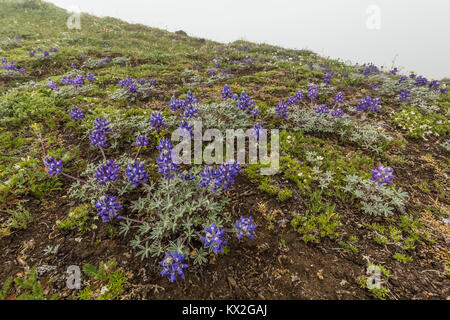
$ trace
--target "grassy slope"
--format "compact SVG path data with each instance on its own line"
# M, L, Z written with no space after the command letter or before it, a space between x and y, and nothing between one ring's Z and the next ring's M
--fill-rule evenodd
M149 115L154 109L169 117L168 101L173 95L179 96L192 89L203 104L221 100L220 91L225 83L230 83L234 91L245 89L260 107L259 121L267 128L290 124L274 117L274 108L278 102L313 83L320 84L324 73L318 65L325 64L335 72L331 85L334 91L344 91L350 105L356 105L365 93L382 97L382 110L378 116L366 118L350 111L352 119L359 125L368 124L381 128L394 139L390 142L377 141L374 148L365 147L363 141L353 142L332 132L291 133L295 138L283 150L285 171L268 182L273 188L264 187L266 181L249 169L244 178L237 183L239 187L257 190L247 209L252 210L271 247L291 247L290 260L303 260L292 251L305 250L316 259L331 247L340 247L337 257L359 272L348 280L353 298L371 297L359 291L359 279L365 276L366 256L373 263L386 265L394 276L386 286L390 291L389 298L434 297L443 298L447 297L449 256L447 244L450 229L441 220L448 217L448 152L440 146L446 139L447 131L426 140L409 137L392 122L391 116L400 112L400 104L394 95L371 90L372 82L389 82L390 76L343 78L344 72L359 73L357 67L321 57L309 51L289 50L264 44L258 45L239 41L228 46L207 40L189 37L110 18L99 18L83 14L81 18L81 30L68 30L66 26L67 12L51 5L30 1L25 4L3 5L0 14L2 40L0 55L28 70L25 78L0 80L0 221L4 246L14 242L22 249L36 232L51 232L57 220L64 219L73 202L66 202L67 186L56 179L49 179L41 167L42 146L50 153L64 158L72 164L68 171L76 175L94 153L80 144L81 129L73 125L65 109L75 105L87 112L88 119L122 110L126 117ZM345 174L351 173L369 177L368 172L380 162L387 163L396 169L395 187L402 187L411 197L405 208L386 219L364 214L356 203L334 190L342 189ZM104 67L92 69L99 81L89 93L69 98L57 97L46 87L48 78L59 81L61 76L71 71L71 64L81 65L89 58L101 59L107 57L128 59L125 64L108 64ZM118 88L117 81L125 77L157 79L160 86L157 92L148 98L135 101L110 98ZM323 167L336 175L335 185L315 198L320 189L314 182L304 191L304 184L290 173L309 174L314 166L303 150L316 152L325 158ZM314 284L316 293L291 294L289 281L278 287L281 297L340 298L333 292L339 291L338 280L327 285L338 287L330 292L327 286L305 276L299 281ZM48 262L41 252L54 241L35 240L34 258L25 265L5 264L0 282L35 263ZM329 215L325 223L314 225L312 232L303 227L302 223L325 212L332 203L336 204L342 226L323 237L317 235L333 228ZM45 49L56 47L59 51L51 60L31 60L27 52L38 47ZM206 70L213 69L217 57L224 66L231 68L231 77L211 80ZM443 95L431 102L439 108L428 112L448 119L450 95ZM304 217L295 221L295 229L277 227L277 209L290 222L292 211ZM226 65L226 61L256 55L263 60L250 66L239 67ZM101 231L92 231L98 239L106 239L116 231L100 226ZM321 86L319 102L331 103L333 93ZM52 213L43 221L49 229L39 230L36 226L47 212ZM183 297L183 293L172 288L165 297ZM415 249L404 249L408 238L414 238ZM277 264L274 257L262 255L267 265ZM320 243L315 245L298 243L300 238L306 241L312 238ZM233 264L238 255L231 258L223 257L225 265ZM286 201L278 190L294 193ZM198 297L211 297L206 289L202 293L190 293ZM291 267L291 278L304 270ZM406 217L418 223L412 227L405 222ZM254 297L254 294L228 296L224 293L224 297ZM189 86L189 79L198 74L194 86ZM307 66L310 60L316 64L312 72ZM84 262L97 263L97 256L91 260L79 259ZM64 210L58 210L59 201L64 201ZM400 262L404 258L413 257L413 262ZM277 297L275 293L264 293L264 297ZM231 194L231 198L240 199L237 191ZM247 44L250 51L237 50ZM330 265L324 264L321 269L332 270ZM202 67L200 72L193 71L196 65ZM12 255L17 254L16 249L7 250ZM135 277L134 285L142 285ZM74 237L78 234L76 230L69 234Z

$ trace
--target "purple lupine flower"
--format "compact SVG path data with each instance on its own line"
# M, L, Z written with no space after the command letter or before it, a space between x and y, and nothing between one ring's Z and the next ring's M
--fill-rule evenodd
M347 72L344 73L344 78L348 78L349 77L349 73Z
M86 80L83 75L77 75L73 80L73 84L76 88L80 88L84 86L85 84L85 80Z
M399 68L395 67L390 71L390 74L395 75L398 73L398 69Z
M400 77L398 81L398 83L401 83L407 80L407 76L404 75Z
M77 69L77 65L74 63L72 63L71 66L71 68L76 69Z
M225 84L223 90L221 92L223 100L224 99L232 98L233 97L233 93L229 85L227 84Z
M240 108L240 109L244 111L248 109L250 110L251 109L254 107L255 103L249 96L245 91L242 91L240 96L237 99L236 106Z
M205 229L205 237L201 237L200 240L204 243L205 247L210 247L212 248L214 253L217 254L220 250L220 252L224 253L224 249L223 247L227 242L225 239L225 229L220 229L213 223L212 225L206 228Z
M217 169L216 166L205 166L204 171L200 173L201 178L200 185L203 188L210 187L214 193L216 193L218 189L218 188L221 184L220 179L220 173Z
M265 130L259 122L255 122L253 127L251 131L250 135L256 138L257 141L259 141L260 135L265 132L263 131Z
M287 118L288 106L288 104L284 101L282 100L281 102L277 104L276 108L277 116L283 118Z
M188 104L185 109L184 117L189 118L197 117L198 115L198 109L193 106L195 105L191 104Z
M311 71L314 70L313 63L311 60L308 64L308 66Z
M2 57L1 60L2 63L6 64L7 63L7 59L4 57Z
M152 126L153 127L159 130L163 128L168 128L168 124L167 126L164 122L164 118L162 117L161 113L156 112L152 112L152 113L150 116L150 120L149 120Z
M89 72L86 75L86 79L90 82L92 83L93 82L97 80L94 74Z
M109 63L110 62L110 58L108 57L107 57L103 60L105 63Z
M235 177L240 173L241 169L238 162L236 161L227 161L229 162L225 162L218 167L218 170L220 174L219 181L220 179L220 184L225 190L229 191L229 187L235 184Z
M372 98L369 96L365 96L365 98L361 100L360 101L358 105L356 107L357 110L360 110L366 112L371 112L375 114L376 113L379 111L381 100L380 98Z
M44 160L44 164L47 169L47 173L52 177L55 177L61 174L63 166L62 161L63 160L56 160L55 157L51 156L52 157L48 157Z
M377 88L378 88L379 84L378 86L378 83L375 82L371 84L371 89L373 90Z
M144 135L139 135L136 140L135 145L136 146L140 147L145 146L147 146L149 142L149 139Z
M35 55L35 51L30 51L29 54L30 57L34 57Z
M315 112L321 114L325 114L329 113L329 107L325 104L321 104L323 105L318 105L316 108Z
M131 77L127 76L126 78L119 81L119 86L123 88L127 88L130 94L135 94L137 93L137 87L134 80Z
M58 87L58 83L55 81L49 79L48 87L53 91L57 91L59 90Z
M197 104L199 101L193 93L192 91L188 91L186 94L186 96L185 100L187 104Z
M428 80L424 77L422 76L418 76L416 79L416 85L421 86L426 86L428 84Z
M90 145L99 147L106 148L108 147L108 145L106 141L106 137L104 132L100 130L93 130L91 133L91 135L89 137L91 141Z
M94 130L97 131L104 133L110 131L109 123L106 119L98 117L97 117L94 122Z
M177 99L174 95L169 102L169 106L172 111L175 111L179 109L184 109L186 105L186 104L185 100L181 99Z
M308 88L308 92L307 97L312 101L314 101L318 99L318 89L316 85L312 85Z
M400 89L398 93L399 95L399 99L402 100L409 100L409 99L411 96L411 92L409 90L403 89L401 91Z
M342 118L344 115L344 113L342 109L338 108L334 109L333 109L331 114L333 114L331 115L335 117Z
M41 52L42 52L42 50L39 46L36 51Z
M119 176L120 169L120 165L115 163L113 160L109 160L104 164L99 166L94 176L98 181L98 185L102 185L109 181L115 181Z
M218 62L215 63L215 68L219 69L220 67L220 63Z
M249 112L250 114L254 116L257 116L259 113L259 109L256 107L255 107L250 111Z
M323 79L323 83L328 84L332 83L331 82L332 77L332 73L331 72L327 72L329 73L324 74Z
M445 96L448 92L449 91L445 88L440 88L440 92L441 94L445 94Z
M345 94L343 92L339 92L335 94L333 102L335 104L343 103L342 104L345 102Z
M56 53L57 52L59 51L55 48L52 48L48 51Z
M140 164L136 159L133 163L129 164L126 169L126 174L129 179L131 185L133 185L136 187L140 185L138 184L145 183L147 179L150 175L145 172L145 166L144 164Z
M395 177L392 173L393 173L394 169L388 166L384 167L381 163L375 170L371 170L372 176L370 180L374 181L380 186L384 183L388 184L392 184L391 179Z
M409 77L412 79L416 78L416 75L412 70Z
M49 56L49 52L48 51L44 51L43 53L44 57L45 57Z
M208 72L209 76L211 77L215 75L216 73L217 72L213 69L210 69Z
M439 81L437 80L431 80L428 85L430 89L437 90L439 89Z
M187 181L191 181L195 179L195 176L190 174L189 172L185 173L179 173L180 180L181 179Z
M174 178L173 172L178 172L179 170L178 166L174 163L172 155L173 146L172 145L170 139L160 139L160 143L157 147L158 150L160 150L160 156L156 159L158 166L158 172L161 173L166 180L170 180Z
M74 79L70 77L64 76L61 79L61 84L64 85L70 85L74 83Z
M179 122L178 133L181 137L189 137L194 136L193 129L192 131L193 126L189 124L186 120L182 120L184 121Z
M85 115L84 114L81 110L76 107L73 107L69 112L69 113L74 121L77 122L79 120L84 119Z
M98 213L97 215L101 217L103 222L109 222L109 221L114 219L115 218L120 220L122 217L120 216L118 211L122 210L122 205L116 202L117 197L115 196L111 196L111 197L106 194L103 195L105 196L101 196L97 201L95 205L96 210L97 209Z
M252 239L254 239L254 231L257 227L252 221L252 215L248 218L244 218L242 215L240 219L236 221L235 227L237 232L237 236L239 240L244 236L246 236Z
M168 276L169 282L173 282L179 277L184 280L185 276L183 270L189 266L182 263L185 258L185 254L179 255L177 251L172 252L174 253L166 253L166 254L163 260L158 263L163 267L161 274L163 276Z

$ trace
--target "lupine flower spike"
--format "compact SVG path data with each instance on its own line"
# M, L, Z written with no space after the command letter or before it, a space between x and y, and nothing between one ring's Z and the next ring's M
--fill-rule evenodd
M246 236L252 239L254 238L254 231L257 227L252 221L252 216L248 217L250 218L245 218L241 216L241 218L240 219L236 221L235 227L237 232L237 236L239 240L240 239L244 236Z
M374 181L380 186L384 183L388 184L392 184L391 179L395 177L392 173L393 173L394 169L388 166L384 168L382 164L380 164L375 170L371 170L372 176L370 180Z
M182 278L184 281L185 277L183 270L189 266L182 263L185 258L185 254L180 255L176 250L172 253L167 252L163 260L158 263L163 267L161 274L163 276L167 276L170 282L174 282L178 277Z

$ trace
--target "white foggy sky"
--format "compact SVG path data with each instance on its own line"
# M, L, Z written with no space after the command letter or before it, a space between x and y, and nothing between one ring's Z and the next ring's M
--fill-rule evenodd
M434 78L450 77L450 0L296 0L188 0L148 0L144 1L132 0L123 1L113 0L104 1L84 0L49 0L54 4L67 9L75 6L81 10L99 16L110 16L134 23L139 23L172 31L183 30L192 36L203 37L225 43L240 39L259 43L263 42L288 48L309 49L325 56L362 63L369 62L390 67L395 56L397 56L395 65ZM370 30L365 26L369 15L365 12L370 5L377 5L381 10L381 30Z

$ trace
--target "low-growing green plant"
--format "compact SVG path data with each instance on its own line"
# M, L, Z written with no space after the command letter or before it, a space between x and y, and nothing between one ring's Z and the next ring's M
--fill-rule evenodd
M401 128L406 131L406 135L413 138L425 138L430 135L445 136L450 129L450 124L448 119L444 115L437 113L422 114L416 107L403 107L401 111L392 115L392 121Z

